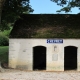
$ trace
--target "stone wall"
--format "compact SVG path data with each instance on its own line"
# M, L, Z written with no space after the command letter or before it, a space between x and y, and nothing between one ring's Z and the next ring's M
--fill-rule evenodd
M63 41L63 43L47 43L47 39L10 39L9 42L9 67L14 68L24 69L29 70L33 70L33 47L38 46L42 46L46 47L46 71L64 71L64 47L69 46L74 46L78 48L77 51L77 66L78 64L77 70L80 71L80 61L79 63L80 59L79 55L80 49L80 39L62 39Z

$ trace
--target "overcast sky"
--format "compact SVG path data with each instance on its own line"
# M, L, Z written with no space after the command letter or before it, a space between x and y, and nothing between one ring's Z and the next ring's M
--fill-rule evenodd
M55 3L49 0L30 0L30 4L34 10L35 11L31 14L45 14L43 13L50 14L57 14L57 12L55 12L63 7L58 6L56 3ZM71 13L70 11L68 14L76 14L80 12L80 10L77 8L73 8ZM61 14L65 14L67 13L61 12Z

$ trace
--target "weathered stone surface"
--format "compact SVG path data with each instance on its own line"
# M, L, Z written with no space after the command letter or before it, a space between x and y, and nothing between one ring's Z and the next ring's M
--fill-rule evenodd
M80 55L79 57L80 53L79 55L80 51L80 39L63 39L63 43L58 44L56 43L52 43L48 44L46 41L48 40L46 39L10 39L10 43L15 43L13 44L8 44L11 46L9 47L13 46L13 48L9 48L9 67L14 68L23 68L27 70L33 70L33 47L36 46L41 46L39 45L47 47L46 48L46 70L49 71L64 71L64 47L69 46L73 46L77 47L77 63L78 67L77 65L77 70L80 71ZM56 46L56 51L54 50L54 46ZM14 49L14 52L13 50Z

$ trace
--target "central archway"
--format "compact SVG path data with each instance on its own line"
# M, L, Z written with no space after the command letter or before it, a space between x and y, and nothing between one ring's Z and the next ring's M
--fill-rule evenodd
M77 47L73 46L67 46L65 47L64 48L64 70L72 70L77 69Z
M46 70L46 47L42 46L37 46L33 47L33 70Z

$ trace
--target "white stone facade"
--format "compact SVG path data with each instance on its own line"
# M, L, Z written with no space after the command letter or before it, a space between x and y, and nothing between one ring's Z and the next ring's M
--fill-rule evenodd
M64 47L69 46L73 46L77 47L77 71L80 71L80 39L62 39L63 41L63 43L47 43L47 39L10 39L9 42L9 67L14 68L22 68L28 70L33 70L33 47L38 46L42 46L46 47L46 71L64 71Z

